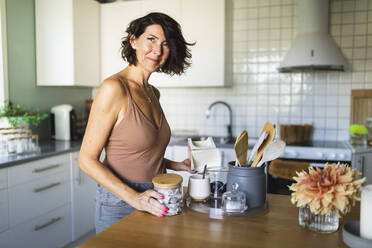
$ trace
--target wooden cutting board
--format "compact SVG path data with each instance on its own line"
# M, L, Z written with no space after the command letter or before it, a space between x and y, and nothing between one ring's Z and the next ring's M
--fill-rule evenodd
M368 117L372 117L372 89L366 89L358 90L360 89L356 90L352 90L351 97L351 103L350 120L350 124L361 124L365 125L366 123L366 118Z
M251 166L254 167L257 165L261 158L264 150L269 143L271 143L275 136L275 127L269 122L267 122L264 126L260 134L260 137L263 132L267 132L268 134L267 138L264 141L258 149L256 157L255 157Z

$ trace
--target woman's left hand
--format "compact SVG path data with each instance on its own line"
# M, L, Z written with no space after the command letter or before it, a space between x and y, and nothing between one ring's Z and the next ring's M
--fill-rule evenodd
M170 169L177 171L187 171L193 174L194 174L198 171L191 169L190 160L188 159L186 159L181 162L173 162L170 167Z

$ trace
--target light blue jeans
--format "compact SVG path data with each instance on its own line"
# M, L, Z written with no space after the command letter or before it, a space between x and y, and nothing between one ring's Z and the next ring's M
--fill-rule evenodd
M135 209L127 203L116 196L98 184L96 194L96 203L95 220L96 234L97 234L129 214L135 210ZM129 186L138 192L143 192L149 189L153 189L153 183L142 183L124 182Z

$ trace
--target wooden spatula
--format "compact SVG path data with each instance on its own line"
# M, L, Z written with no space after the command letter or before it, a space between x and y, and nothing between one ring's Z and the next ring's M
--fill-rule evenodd
M262 130L260 135L265 132L269 134L262 144L258 149L257 154L255 157L251 166L254 167L257 165L260 160L262 156L263 152L267 145L271 143L275 136L275 127L269 122L267 122L264 126Z
M235 152L236 156L236 160L238 161L238 165L243 166L245 166L246 162L247 155L248 149L248 134L246 130L243 130L239 135L234 145Z

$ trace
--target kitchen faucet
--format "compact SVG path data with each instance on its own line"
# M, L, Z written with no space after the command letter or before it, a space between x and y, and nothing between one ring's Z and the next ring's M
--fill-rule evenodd
M232 110L229 104L223 101L216 101L209 105L209 106L205 114L206 114L206 118L209 118L211 113L211 109L214 108L212 107L218 104L222 104L222 105L226 106L229 112L229 124L227 126L228 135L226 143L233 140L232 135Z

